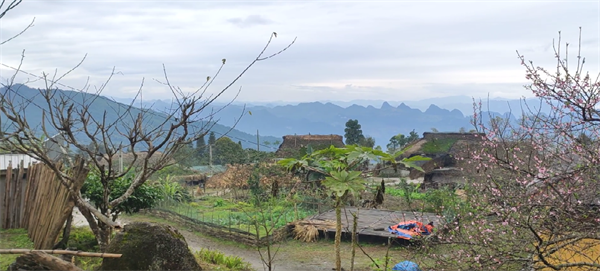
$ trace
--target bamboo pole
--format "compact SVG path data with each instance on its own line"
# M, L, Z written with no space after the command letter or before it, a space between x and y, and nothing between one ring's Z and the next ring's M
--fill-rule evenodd
M10 208L10 201L12 200L10 191L11 187L12 171L12 164L10 161L9 164L6 170L6 174L5 193L5 197L3 209L2 228L6 228L5 229L9 228Z
M83 257L92 257L113 258L120 258L123 254L105 253L84 252L82 251L60 250L44 250L22 249L0 249L0 254L23 254L33 252L41 252L49 254L71 255Z
M15 186L16 184L15 193L16 195L15 200L14 211L15 209L14 219L13 223L15 228L21 228L21 223L20 223L22 215L23 210L22 205L23 192L22 191L22 186L24 171L24 162L22 159L19 165L18 174L15 179Z

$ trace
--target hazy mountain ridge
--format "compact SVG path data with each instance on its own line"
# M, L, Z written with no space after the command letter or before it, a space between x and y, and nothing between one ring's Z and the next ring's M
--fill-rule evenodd
M80 105L93 100L93 106L90 108L91 114L94 118L101 119L106 109L106 120L108 124L119 119L119 114L125 111L130 102L122 103L127 101L118 102L106 97L100 96L96 96L92 94L65 90L58 90L56 97L68 97L74 101L76 105ZM36 106L45 104L45 101L39 94L38 90L22 85L17 85L10 89L14 93L9 95L18 103L23 103L23 101L32 101L23 110L23 116L25 116L30 125L38 125L42 123L42 106ZM236 129L232 129L222 124L216 123L211 130L219 137L225 134L236 142L241 141L243 148L256 148L256 134L251 134L242 132ZM150 127L160 124L166 116L164 106L171 106L166 101L151 103L152 107L157 107L163 109L153 111L146 115L145 119L145 123ZM260 137L260 142L269 141L274 141L280 139L266 135ZM10 129L10 124L4 116L2 119L2 129ZM134 108L132 114L135 115L142 111L138 108ZM57 132L48 125L49 134ZM7 93L7 88L0 88L1 93ZM123 125L127 125L128 118L123 118ZM146 109L148 104L142 102L142 106ZM82 137L80 140L87 142L89 139ZM117 134L114 142L125 139L119 139ZM199 122L196 127L200 127L203 123ZM41 127L36 127L41 133ZM261 150L266 150L262 145ZM208 136L204 139L208 141Z
M465 95L445 98L435 98L410 102L381 102L378 106L353 104L344 107L342 102L313 102L273 106L246 104L246 106L235 104L222 108L223 104L215 103L207 110L221 110L216 116L220 124L228 126L234 125L237 119L236 129L249 133L254 133L258 130L261 135L267 135L276 136L281 142L281 136L292 134L344 134L345 124L349 119L358 119L364 134L376 138L376 144L385 147L393 135L400 133L407 134L414 129L419 133L428 132L434 128L441 132L457 132L461 128L468 130L474 129L471 123L473 108L473 99ZM482 102L484 110L490 109L489 113L492 117L499 116L510 117L514 120L514 115L520 115L522 100L511 100L491 99ZM151 106L159 111L170 106L168 101L147 101L144 106ZM528 103L538 105L538 101L529 98ZM411 102L419 105L422 109L413 108ZM423 108L427 102L439 102L442 104L430 104ZM448 104L455 104L457 108L448 107ZM483 114L487 120L489 114ZM512 110L512 114L507 113Z

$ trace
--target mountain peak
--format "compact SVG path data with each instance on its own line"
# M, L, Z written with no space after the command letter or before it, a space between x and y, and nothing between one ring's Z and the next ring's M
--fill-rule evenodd
M387 102L383 102L383 104L382 104L380 109L383 110L390 110L395 108L393 107L386 101Z

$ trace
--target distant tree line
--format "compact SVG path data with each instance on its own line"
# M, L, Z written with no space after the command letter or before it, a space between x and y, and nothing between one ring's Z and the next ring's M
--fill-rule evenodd
M180 150L174 158L179 165L190 168L189 167L212 164L213 165L240 164L259 162L274 157L274 152L259 151L254 149L243 149L241 141L235 142L228 137L222 137L217 139L214 132L210 132L207 143L203 135L196 139L195 144L190 142Z

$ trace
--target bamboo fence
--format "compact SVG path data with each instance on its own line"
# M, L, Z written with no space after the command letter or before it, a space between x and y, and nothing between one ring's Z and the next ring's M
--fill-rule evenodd
M71 197L68 188L61 184L53 170L41 163L29 165L26 170L22 163L14 170L11 165L6 169L4 191L0 196L2 207L0 226L5 229L14 228L25 228L36 249L49 249L54 245L66 220L71 213L74 206L74 202ZM69 184L77 192L82 186L88 171L83 166L83 161L79 160L69 172L74 181ZM57 165L60 169L62 165Z

